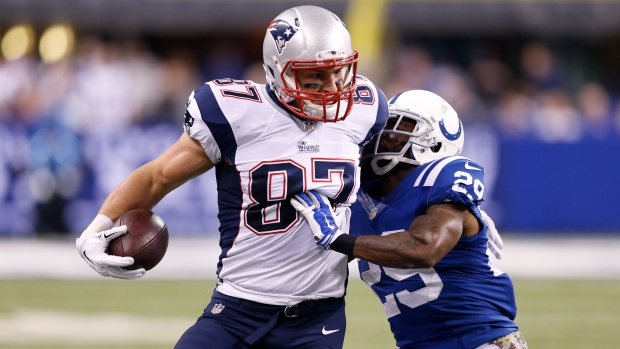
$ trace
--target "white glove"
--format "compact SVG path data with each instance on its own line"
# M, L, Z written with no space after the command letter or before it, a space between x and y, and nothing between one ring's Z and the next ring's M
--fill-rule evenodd
M488 237L487 247L493 254L498 260L502 258L501 253L502 248L503 250L503 243L502 239L497 230L493 221L486 213L486 212L481 209L480 210L481 215L484 222L487 226L487 239Z
M123 257L110 255L106 253L111 240L125 234L127 229L125 225L116 227L112 227L112 222L106 215L98 215L95 219L76 241L76 246L80 255L86 262L89 266L101 275L107 277L113 277L121 279L136 279L141 277L146 273L144 268L132 270L122 268L133 264L135 260L131 257Z
M343 233L338 227L335 222L328 198L314 190L310 190L302 194L297 195L290 200L291 205L304 216L310 227L314 235L314 239L319 246L328 251L330 243Z

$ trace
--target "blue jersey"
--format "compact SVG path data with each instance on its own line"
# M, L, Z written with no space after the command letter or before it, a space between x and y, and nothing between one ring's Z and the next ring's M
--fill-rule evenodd
M493 267L487 249L487 227L482 220L478 205L484 198L484 169L471 160L463 157L446 157L418 167L408 174L396 188L380 202L374 194L378 181L364 183L358 194L358 201L352 207L351 232L360 235L386 235L406 230L415 217L425 213L429 206L449 201L463 205L473 213L484 227L478 234L468 237L461 237L455 247L431 269L398 269L381 267L359 259L359 269L362 279L373 289L384 305L397 345L402 348L429 348L456 349L475 348L491 340L505 335L519 329L514 321L516 314L516 306L512 283L509 276Z

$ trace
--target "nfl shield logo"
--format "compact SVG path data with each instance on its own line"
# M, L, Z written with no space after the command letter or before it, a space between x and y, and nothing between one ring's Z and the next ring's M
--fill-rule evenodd
M375 218L377 213L378 209L379 208L375 207L369 212L369 219L372 220Z
M308 120L304 121L304 128L306 132L312 132L314 129L315 124L314 121L313 121Z
M223 304L219 303L217 305L216 303L211 311L211 313L216 314L218 314L222 312L222 310L226 307Z

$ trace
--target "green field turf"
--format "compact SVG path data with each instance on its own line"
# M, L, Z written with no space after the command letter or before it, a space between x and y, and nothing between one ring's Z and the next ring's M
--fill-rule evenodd
M0 348L22 349L99 348L131 349L144 348L171 348L184 329L191 325L208 301L213 282L181 281L127 281L104 279L100 281L28 280L20 281L0 280ZM620 280L604 281L561 281L515 280L518 309L517 320L531 349L620 348ZM378 300L360 280L351 280L347 298L348 329L345 344L346 349L360 349L395 348L382 308Z

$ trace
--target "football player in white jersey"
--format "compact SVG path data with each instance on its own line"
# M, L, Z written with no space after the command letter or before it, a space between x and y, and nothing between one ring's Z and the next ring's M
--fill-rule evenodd
M310 223L318 245L325 249L358 258L360 275L382 301L397 345L401 348L484 349L525 349L527 345L515 322L516 306L512 281L506 274L492 266L492 252L501 249L501 243L493 244L488 237L498 239L493 223L478 206L484 199L484 168L468 158L459 156L465 139L462 125L454 109L442 98L428 91L413 90L400 93L389 101L390 116L385 129L364 148L362 161L375 177L364 181L358 194L358 200L353 206L349 234L332 219L332 210L323 194L312 190L297 196L290 201Z
M335 208L335 220L347 220L360 183L359 158L362 147L383 128L388 116L387 98L370 80L356 74L358 53L352 49L348 30L336 15L320 7L298 6L281 13L268 26L263 44L263 59L268 85L230 78L213 80L191 93L186 105L185 131L178 141L157 158L134 171L108 196L95 219L76 241L79 254L100 275L133 280L144 275L145 269L129 270L122 268L132 264L134 259L105 254L109 241L125 233L125 226L112 228L112 222L125 212L138 208L151 209L166 195L187 181L215 167L218 193L218 211L221 252L217 270L218 282L210 303L196 323L184 333L174 348L342 348L346 326L343 300L347 275L347 256L319 249L314 243L309 225L289 203L292 196L314 189L327 197Z

